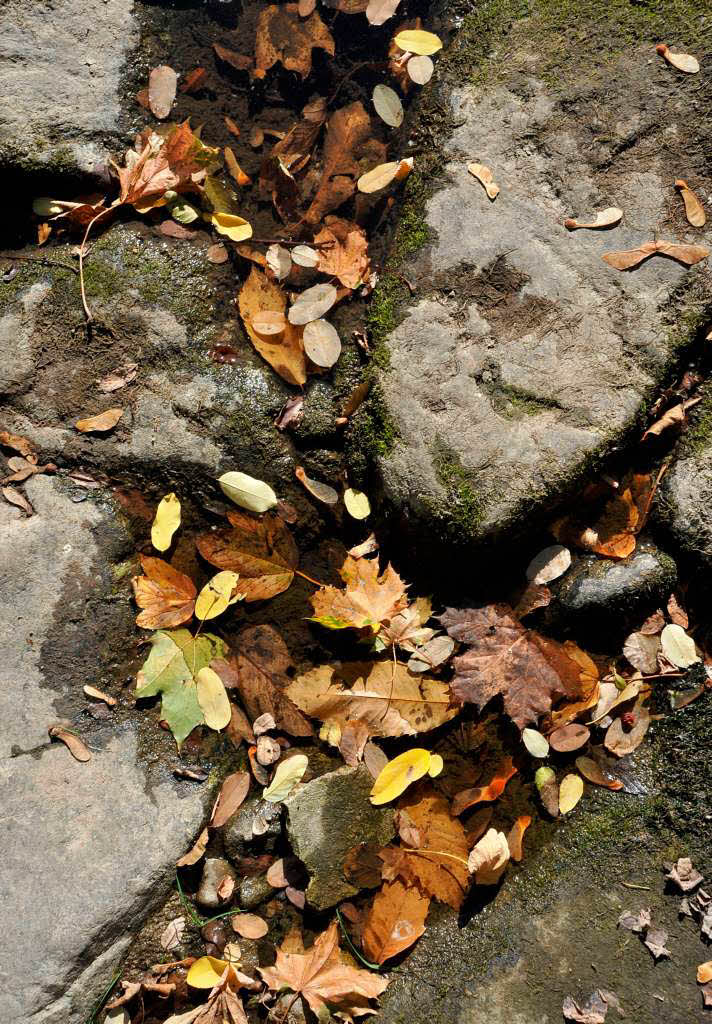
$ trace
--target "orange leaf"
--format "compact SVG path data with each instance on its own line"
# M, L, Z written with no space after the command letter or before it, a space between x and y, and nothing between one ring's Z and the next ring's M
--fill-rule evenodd
M253 265L250 274L239 293L238 304L245 328L255 348L282 378L291 384L301 386L307 379L306 363L302 340L303 328L295 326L285 320L284 330L278 334L260 335L253 325L254 317L267 311L285 314L287 302L286 294L258 268Z
M266 513L258 519L245 513L231 509L228 513L228 519L233 526L233 530L220 530L199 535L196 539L196 545L203 558L218 568L238 572L240 577L239 588L247 602L267 599L285 591L291 584L298 561L297 547L283 520L274 514Z
M81 432L107 432L115 427L123 415L123 408L112 408L93 416L76 421L75 428Z
M320 250L317 268L321 273L336 277L347 288L354 289L369 280L370 272L368 253L368 242L365 232L357 225L341 218L332 216L325 219L325 226L314 238L314 244L330 243Z
M398 880L384 884L380 892L376 894L367 914L363 931L363 947L367 957L374 962L381 964L412 946L425 931L425 920L429 909L430 897L422 895L417 887L408 887Z
M523 857L522 844L524 833L531 823L531 818L528 814L518 817L511 829L507 837L507 841L511 859L519 863Z
M419 831L420 841L417 853L406 852L405 856L409 862L409 874L418 884L422 892L459 910L468 887L469 878L466 864L469 850L464 828L458 820L451 816L447 799L431 793L419 799L399 803L399 809L406 811Z
M339 573L346 584L346 589L342 590L332 586L322 586L311 598L314 611L313 620L332 629L353 628L370 628L375 634L383 621L391 618L407 605L406 586L390 564L380 576L378 560L358 559L348 556Z
M298 72L303 79L310 73L312 62L312 49L319 48L333 56L335 51L334 40L326 26L317 13L313 12L305 20L300 20L298 4L291 3L282 6L270 5L260 12L257 25L255 49L255 65L258 72L266 72L279 61L286 70Z
M133 577L132 582L136 602L143 611L136 617L136 622L140 627L150 629L162 629L177 626L187 621L192 617L195 603L196 589L191 579L160 558L140 555L141 563L145 576Z
M493 801L499 798L504 790L507 783L518 770L513 764L511 758L505 758L498 768L490 783L484 786L464 790L455 795L453 802L453 813L457 815L477 803L487 801Z

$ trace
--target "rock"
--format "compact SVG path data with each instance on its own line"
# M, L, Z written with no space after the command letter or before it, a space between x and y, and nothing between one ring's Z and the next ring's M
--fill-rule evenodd
M0 635L14 641L5 645L0 663L0 712L3 722L1 784L3 813L1 894L6 918L0 945L0 1014L18 1024L83 1024L143 921L171 889L175 862L199 832L211 793L171 779L169 766L173 743L157 729L150 740L161 753L148 768L143 762L148 740L136 718L127 718L120 689L129 671L126 639L133 617L128 602L115 598L116 568L133 547L108 496L95 492L81 505L71 502L71 488L60 478L37 476L23 485L37 513L28 519L11 505L0 503L0 590ZM59 718L68 720L93 753L90 762L77 763L62 744L48 742L47 727ZM81 686L88 682L119 696L119 706L108 720L92 719ZM28 885L33 893L29 911Z
M368 798L374 780L364 765L356 767L343 767L322 776L300 787L284 801L287 812L287 831L294 853L305 865L311 877L306 892L308 903L320 911L356 894L359 890L349 883L343 875L342 866L348 851L361 842L374 842L385 846L395 834L392 808L373 807Z
M703 263L692 269L658 257L625 274L612 268L600 258L605 251L630 249L655 236L696 243L699 237L682 221L669 222L670 186L680 159L678 145L645 148L638 140L647 133L677 140L689 132L704 138L704 126L684 90L673 93L648 44L630 47L599 76L581 57L580 69L562 92L555 72L546 82L537 72L551 58L550 40L528 34L522 23L505 61L497 61L490 85L455 83L450 108L456 128L436 165L435 192L423 208L411 207L396 236L396 254L417 248L417 240L403 233L427 227L429 241L398 266L399 277L386 282L384 296L404 293L403 276L417 291L386 338L390 366L379 377L381 407L371 408L372 435L383 491L407 527L414 522L426 536L480 542L521 531L525 522L551 516L555 503L574 489L591 465L618 446L666 375L681 345L692 337L672 328L687 310L699 313L710 273ZM562 221L571 215L590 215L614 203L626 213L620 226L608 231L567 231ZM502 189L493 203L466 167L473 158L489 165ZM393 321L392 300L376 298L372 316ZM625 149L624 169L616 154Z
M648 614L665 603L677 582L677 568L672 558L664 553L649 540L639 539L635 550L628 558L621 560L606 559L591 555L574 555L571 567L563 577L549 585L554 597L542 616L549 625L585 634L598 634L599 645L610 646L612 634L621 634L639 625Z
M281 834L281 805L261 800L257 795L248 798L223 828L223 838L225 853L232 861L237 861L248 853L249 849L269 852L273 851L277 839ZM268 825L266 832L257 836L253 836L253 820L258 813L264 818Z
M265 875L258 875L260 876L244 877L240 883L239 890L239 897L240 905L244 910L249 910L253 909L266 900L272 897L275 893L274 889L267 880Z
M712 507L712 439L709 435L709 417L712 410L712 401L708 393L699 409L693 410L692 427L683 437L677 452L677 458L663 480L655 508L656 515L670 533L675 546L684 554L693 565L707 569L712 568L712 519L709 512Z
M227 902L230 897L225 898L220 896L217 890L223 880L227 877L236 882L237 876L234 870L227 860L223 858L213 857L206 858L204 862L200 885L196 898L198 903L207 908L216 908Z
M225 946L232 937L232 934L224 920L218 921L209 921L201 930L201 936L205 942L213 945L221 953Z
M22 0L6 0L0 11L0 167L60 174L97 173L122 138L120 127L120 78L126 59L139 42L133 0L62 0L61 6L42 0L28 4Z

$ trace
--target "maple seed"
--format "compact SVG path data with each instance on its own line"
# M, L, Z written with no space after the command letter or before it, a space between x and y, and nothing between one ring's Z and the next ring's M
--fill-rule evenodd
M675 68L689 74L699 73L700 67L698 60L694 56L684 53L673 53L666 44L658 44L656 47L656 52Z
M500 191L500 187L494 182L492 170L484 164L476 163L470 163L467 168L470 174L477 178L483 186L490 200L495 200Z
M685 207L686 216L688 221L692 226L699 227L703 227L706 222L706 215L703 206L695 194L683 179L677 179L675 182L675 187L680 190Z

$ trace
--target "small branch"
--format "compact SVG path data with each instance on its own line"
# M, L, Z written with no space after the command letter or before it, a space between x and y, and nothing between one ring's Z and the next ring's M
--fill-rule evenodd
M304 573L298 570L294 570L295 574L305 579L311 583L321 588L326 585L316 580Z
M51 259L47 257L34 256L19 254L8 254L2 253L0 258L12 261L20 261L33 262L49 266L55 266L70 270L75 273L79 273L78 268L70 264L60 261Z

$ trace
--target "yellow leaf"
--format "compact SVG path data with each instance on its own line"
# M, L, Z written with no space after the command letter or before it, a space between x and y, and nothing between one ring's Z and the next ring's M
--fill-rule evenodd
M370 800L373 805L381 805L387 803L401 795L411 783L418 780L428 773L431 762L431 753L423 748L415 748L403 753L387 763L377 777L370 794Z
M223 974L229 965L227 961L221 960L211 956L204 956L195 961L190 968L186 977L187 983L193 987L208 989L213 988L220 980Z
M360 176L357 182L358 191L368 194L378 191L386 187L394 181L399 172L401 165L401 161L396 161L379 164L369 171Z
M368 497L365 493L351 488L348 488L344 493L344 504L349 514L355 519L360 520L367 518L371 511L370 504Z
M206 724L211 728L218 731L224 728L231 721L231 706L223 682L214 670L208 667L204 667L196 674L197 694L198 703L203 712Z
M195 614L198 619L203 620L211 619L223 613L227 607L241 599L243 595L236 593L232 596L239 578L239 573L225 570L218 573L203 587L197 598L195 606Z
M157 508L151 531L151 538L153 546L156 550L163 552L170 547L173 535L180 525L181 517L181 504L175 493L171 492L162 498Z
M271 783L263 792L262 798L269 802L278 803L283 801L300 781L304 774L308 765L308 759L306 755L296 754L278 765Z
M421 29L411 29L399 32L394 38L395 43L401 50L422 56L431 56L440 50L444 44L436 34Z
M211 215L211 221L216 230L220 233L237 242L248 240L252 235L252 227L247 221L236 215L227 213L215 212Z
M559 809L561 814L569 813L576 805L583 794L584 788L583 781L579 775L569 774L564 777L561 783L559 793Z
M433 778L437 776L442 772L444 765L442 757L436 753L431 755L430 763L427 774Z

